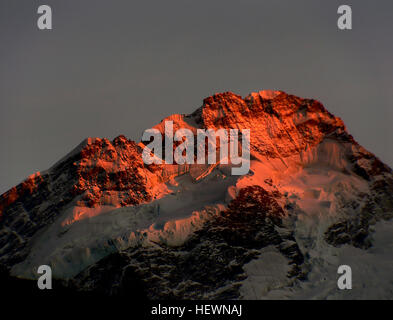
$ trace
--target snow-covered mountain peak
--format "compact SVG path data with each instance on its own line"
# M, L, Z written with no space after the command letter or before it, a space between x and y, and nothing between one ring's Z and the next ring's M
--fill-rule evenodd
M332 258L326 256L344 244L366 249L372 245L373 224L393 216L393 177L391 169L357 143L347 131L342 120L328 112L321 103L313 99L305 99L279 91L266 90L250 94L244 98L231 92L219 93L204 99L202 106L190 115L171 115L155 126L165 139L165 121L172 121L174 130L186 127L194 133L199 129L250 129L251 164L249 173L243 176L231 176L230 164L176 164L146 165L141 158L145 142L136 143L121 135L112 141L104 138L88 138L48 170L31 176L22 183L0 196L0 264L6 267L13 275L34 278L36 265L51 264L55 276L61 278L75 278L80 289L91 281L91 269L105 267L110 255L119 254L126 264L133 264L141 277L149 284L157 276L165 283L174 282L161 293L152 292L153 297L164 298L176 294L180 297L220 297L219 288L204 282L203 277L185 259L206 258L206 273L221 279L215 285L228 286L234 290L228 297L249 296L251 283L245 282L241 291L230 285L247 277L245 264L261 255L280 256L279 261L288 261L291 267L280 268L291 276L282 275L284 288L312 271L315 263L329 264ZM146 273L144 265L133 254L177 261L177 266L167 266L171 271L183 274L184 278L171 278L171 274L152 269ZM210 255L227 263L221 266L205 255L204 243L213 251ZM194 291L188 288L194 287L185 278L199 283ZM319 271L328 266L319 265Z

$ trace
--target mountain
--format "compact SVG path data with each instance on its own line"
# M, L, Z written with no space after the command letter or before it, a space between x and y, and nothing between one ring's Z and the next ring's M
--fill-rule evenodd
M278 91L265 90L242 97L230 92L216 94L205 99L202 106L190 115L172 115L153 127L161 132L165 143L165 123L172 120L174 130L186 128L196 133L198 129L250 129L250 172L238 177L231 174L232 164L145 164L141 157L147 142L134 142L121 135L113 140L88 138L47 171L34 174L0 197L0 265L10 276L36 280L38 265L49 264L55 277L69 290L110 295L127 295L136 288L151 299L232 299L307 298L393 298L393 240L393 175L391 169L357 143L347 131L342 120L328 112L321 103L313 99L304 99ZM353 290L337 290L337 268L343 264L351 266L353 274Z

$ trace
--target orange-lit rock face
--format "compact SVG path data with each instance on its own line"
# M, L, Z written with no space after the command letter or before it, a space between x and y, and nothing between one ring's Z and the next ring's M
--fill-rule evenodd
M8 206L22 198L33 194L44 181L44 179L39 172L31 175L23 182L19 185L11 189L5 193L0 197L0 220L3 213Z
M98 205L117 205L135 204L141 201L148 201L152 198L145 187L145 182L140 172L144 170L144 166L140 154L140 148L133 142L128 140L123 137L118 137L112 143L106 139L95 139L93 143L88 143L81 151L81 159L74 163L77 180L73 190L75 194L82 194L82 198L79 204L84 204L91 207Z
M32 202L42 202L52 198L56 198L54 206L49 214L56 214L57 208L74 201L74 219L68 219L67 223L99 214L107 211L110 207L114 208L147 202L154 198L159 197L160 192L165 192L165 188L160 189L161 177L155 174L145 167L141 157L141 148L134 142L127 139L123 136L119 136L111 142L106 139L90 138L85 141L67 157L43 175L37 173L31 176L18 186L13 188L0 197L0 217L7 212L7 208L11 209L13 205L21 205ZM36 191L40 186L45 189L45 196L39 195ZM100 210L100 207L105 207L105 210ZM53 184L52 188L46 187Z
M251 155L258 159L262 157L275 158L285 158L303 151L310 147L316 146L325 138L330 137L341 136L352 141L352 137L347 134L342 120L332 115L317 100L304 99L277 91L270 92L262 91L258 93L253 93L244 98L230 92L216 94L203 100L203 106L190 115L173 115L164 119L161 123L153 127L160 130L164 137L164 127L165 121L173 121L173 129L185 128L190 129L195 134L198 128L218 130L219 129L250 129L251 141Z
M165 192L165 187L160 188L162 181L161 177L152 172L146 168L142 160L141 153L141 148L134 142L127 139L123 136L119 136L111 142L106 139L88 139L86 146L80 151L80 159L73 163L75 174L77 178L76 182L72 188L72 193L76 195L80 195L73 210L73 218L65 221L66 225L82 219L92 217L115 208L130 205L134 205L148 202L155 198L159 197L161 192Z
M203 127L251 129L251 152L257 159L261 156L278 157L286 157L317 144L326 136L336 131L340 133L346 131L343 122L329 113L317 100L304 99L278 92L272 99L263 98L264 93L252 93L244 99L232 93L217 94L204 100L204 106L195 113Z

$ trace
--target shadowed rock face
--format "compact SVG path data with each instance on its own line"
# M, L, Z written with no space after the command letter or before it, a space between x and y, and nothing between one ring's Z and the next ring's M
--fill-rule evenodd
M200 214L201 222L173 217L171 225L161 222L163 233L157 236L156 226L142 230L119 226L125 237L102 238L103 242L114 243L111 249L97 255L96 261L83 266L78 275L64 283L73 290L101 292L107 294L126 294L135 285L145 288L148 298L241 298L240 287L248 275L244 268L246 264L263 256L261 249L271 247L285 258L290 267L287 272L287 286L306 278L313 262L299 236L299 224L318 218L324 245L339 247L346 244L365 249L373 245L371 227L378 221L391 218L393 214L393 171L372 154L359 145L347 131L342 120L328 112L319 101L304 99L278 91L260 91L243 98L231 92L216 94L203 100L203 105L190 115L172 115L155 126L164 135L165 120L173 120L174 130L186 127L195 133L197 129L251 129L251 174L229 181L225 167L201 168L196 165L183 166L171 165L144 165L141 154L144 146L120 136L113 140L89 138L47 171L34 174L17 186L0 196L0 265L8 271L27 260L38 244L50 253L48 264L61 261L62 256L55 256L56 248L49 248L39 242L44 239L50 244L54 235L58 239L78 227L80 221L91 221L92 225L109 213L127 216L127 208L141 210L162 204L173 196L178 197L178 203L185 202L186 179L178 179L188 175L194 186L210 176L209 184L227 183L228 191L226 196L200 210L190 206L183 210L202 212L212 210L209 214ZM165 238L168 234L176 238L180 233L185 240L174 246ZM87 250L85 256L102 249L94 247ZM311 226L309 243L318 242L312 234ZM59 231L50 231L53 225L58 225ZM75 244L62 243L66 249ZM133 217L138 211L130 211L129 216ZM216 207L225 203L225 209ZM79 251L86 248L80 243ZM99 229L95 237L100 238Z
M79 274L69 285L73 290L85 292L99 292L111 295L126 295L132 288L135 279L142 279L144 291L149 299L235 299L240 297L239 289L240 282L247 277L242 266L259 255L258 250L267 246L273 246L286 257L291 268L288 273L289 279L304 278L301 268L304 258L297 245L292 232L282 224L282 219L285 215L284 211L275 199L283 196L279 194L271 194L259 186L243 188L238 197L231 202L228 209L216 216L201 229L191 236L183 245L176 247L159 245L149 248L133 248L111 255ZM279 233L276 228L276 226L287 231ZM102 278L102 270L107 271L106 276Z

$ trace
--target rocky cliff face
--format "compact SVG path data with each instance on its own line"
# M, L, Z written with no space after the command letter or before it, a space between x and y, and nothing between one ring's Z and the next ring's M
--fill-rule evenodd
M53 222L61 216L63 212L68 210L70 214L61 222L64 226L84 218L88 218L114 208L129 205L135 205L151 201L156 194L155 185L161 178L145 167L141 157L141 148L132 141L127 140L124 136L119 136L111 142L106 139L87 139L67 156L45 172L32 175L19 185L13 188L0 197L0 222L1 226L0 237L0 261L9 266L24 259L29 250L29 240L40 230Z
M121 136L113 140L89 138L47 171L35 174L0 197L0 264L16 276L35 278L37 266L51 264L55 277L66 280L66 285L80 291L90 291L125 295L138 278L138 287L153 288L146 291L149 298L242 298L297 297L304 293L311 294L319 287L328 296L333 294L328 275L325 282L320 279L323 272L331 274L343 251L350 247L352 256L360 255L358 250L370 250L377 247L375 230L389 224L393 214L393 171L357 143L347 131L342 120L331 114L316 100L304 99L278 91L262 91L243 98L230 92L220 94L204 99L202 107L190 115L172 115L154 127L164 134L164 121L173 120L174 129L187 128L195 133L197 129L251 129L251 165L249 175L232 177L228 165L145 165L142 160L143 143L137 144ZM388 251L386 255L374 259L393 259L393 252ZM387 287L383 294L388 296L393 291ZM110 276L102 277L110 269Z

